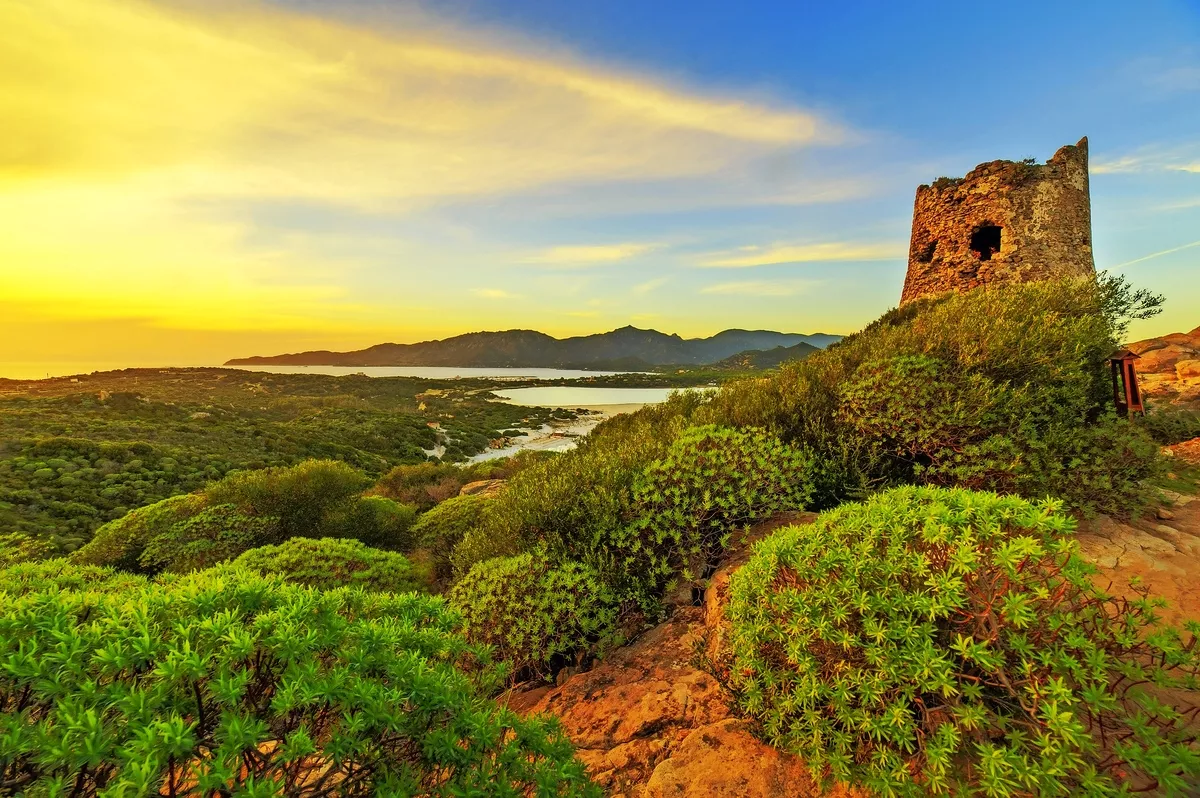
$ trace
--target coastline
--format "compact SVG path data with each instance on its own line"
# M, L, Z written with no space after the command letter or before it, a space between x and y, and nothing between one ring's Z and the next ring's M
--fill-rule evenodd
M648 403L623 403L573 406L569 409L590 411L588 415L567 421L552 421L535 430L530 430L509 446L485 451L470 458L468 462L480 462L509 457L521 451L539 451L562 452L575 448L580 440L602 422L617 415L637 411Z

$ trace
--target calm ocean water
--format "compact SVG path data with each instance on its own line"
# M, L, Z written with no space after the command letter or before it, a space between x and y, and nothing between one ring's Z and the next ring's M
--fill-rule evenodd
M593 376L607 376L626 372L598 371L539 368L393 367L367 367L255 365L225 367L249 371L285 374L319 374L341 376L361 373L374 377L402 376L435 379L474 378L513 379L560 379ZM79 375L128 368L171 368L172 364L152 363L52 362L0 361L0 378L19 379L38 379ZM174 364L175 367L216 367L211 364Z
M495 394L515 404L525 406L560 407L568 408L631 404L653 404L665 401L674 389L668 388L615 388L560 386L544 386L495 390Z

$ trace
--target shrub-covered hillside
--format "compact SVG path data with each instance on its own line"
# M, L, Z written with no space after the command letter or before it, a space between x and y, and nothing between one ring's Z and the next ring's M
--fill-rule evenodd
M435 449L448 464L484 450L504 429L541 424L551 412L489 401L487 391L500 383L477 380L438 382L408 378L371 378L363 376L282 375L223 369L133 369L62 379L21 382L0 379L0 531L20 532L44 540L61 554L85 544L97 527L135 509L174 495L194 491L232 471L291 465L310 458L341 460L375 477L396 465L423 463Z
M1119 602L1094 589L1072 543L1076 515L1141 513L1163 471L1158 443L1187 433L1196 418L1165 413L1130 422L1111 413L1107 361L1131 319L1154 313L1159 300L1114 279L1008 286L907 305L825 351L716 391L676 393L669 401L606 421L570 452L465 468L426 462L370 467L344 456L238 471L107 520L65 561L44 536L0 531L0 795L81 783L79 794L205 790L221 793L315 795L313 780L348 784L347 794L573 795L591 790L559 733L541 720L519 721L490 702L502 687L589 665L704 586L737 531L784 511L825 510L816 526L782 530L762 543L733 586L730 685L766 740L807 758L817 778L856 781L884 795L1119 795L1123 789L1181 795L1198 786L1200 756L1185 700L1198 686L1196 625L1174 630L1158 624L1155 600ZM458 495L465 482L503 478L493 495Z

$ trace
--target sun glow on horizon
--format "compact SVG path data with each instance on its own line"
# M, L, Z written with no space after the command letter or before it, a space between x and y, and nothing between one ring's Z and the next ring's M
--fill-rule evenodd
M389 327L402 333L429 328L419 303L398 293L382 298L362 289L382 263L402 257L403 241L389 241L374 255L330 254L310 242L264 235L249 217L259 207L304 203L396 219L439 203L525 192L552 185L704 177L762 153L837 141L840 129L809 112L674 89L653 80L576 62L453 41L440 32L376 29L264 5L181 6L132 0L0 0L0 128L0 298L0 333L13 342L14 318L40 319L38 342L23 341L19 354L74 346L76 342L47 340L60 321L111 324L137 318L137 329L259 333L318 331L342 341ZM634 243L620 247L561 246L544 251L545 262L619 260L646 251ZM480 326L467 311L450 320L442 313L436 328Z

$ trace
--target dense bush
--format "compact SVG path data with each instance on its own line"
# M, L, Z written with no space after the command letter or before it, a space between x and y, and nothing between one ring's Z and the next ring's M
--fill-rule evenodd
M219 504L205 508L196 514L181 520L149 539L139 559L143 571L150 573L160 572L183 573L204 569L231 559L248 550L280 539L279 523L277 518L248 515L231 504Z
M417 541L411 530L417 518L417 509L379 496L364 496L356 499L328 517L323 525L323 534L360 540L373 547L391 550L406 551L411 550Z
M464 485L475 481L495 479L507 479L535 462L554 456L549 452L522 450L511 457L467 464L435 463L431 462L412 465L400 465L381 477L372 492L424 511L450 498L457 496Z
M136 509L121 517L102 526L88 543L70 555L71 562L87 565L113 566L127 571L138 571L142 569L140 559L150 540L169 531L175 524L201 512L205 505L205 499L201 495L188 494L169 498L148 506Z
M341 462L325 460L310 460L292 467L238 472L208 486L204 492L210 504L230 504L251 515L278 518L280 540L297 536L319 536L334 530L328 528L345 517L345 512L371 483L363 473Z
M1127 514L1145 503L1139 483L1156 472L1155 458L1144 435L1128 423L1104 418L1112 400L1107 360L1129 321L1156 312L1158 298L1133 291L1120 279L1099 278L1010 285L911 303L803 362L786 364L772 377L729 384L696 412L695 420L739 427L762 427L788 441L811 447L825 464L815 503L828 507L873 485L902 483L969 484L986 489L1017 490L1029 497L1057 494L1078 509ZM1105 458L1103 446L1118 440L1121 457ZM1080 467L1090 474L1083 487L1069 475ZM1112 486L1112 492L1094 490L1099 483Z
M47 558L54 548L44 540L33 538L18 532L0 533L0 568L19 563L41 560Z
M528 675L549 676L558 667L581 658L611 640L617 616L614 599L597 574L585 566L572 562L553 562L541 553L526 553L513 557L492 559L474 566L468 574L456 584L450 594L450 603L464 615L466 633L471 640L493 646L500 657L513 665L514 676L518 678Z
M874 454L875 469L898 481L988 489L1034 497L1052 495L1066 499L1076 510L1093 511L1100 508L1123 513L1147 503L1146 481L1158 472L1157 446L1136 428L1108 413L1087 424L1086 403L1076 402L1078 415L1055 419L1042 410L1064 401L1062 389L1041 394L1042 385L1014 385L1010 377L1000 382L984 373L966 373L926 354L862 364L841 390L837 419L840 428Z
M696 392L674 394L666 403L604 421L572 451L532 465L511 478L503 491L491 500L480 522L476 538L488 546L487 556L507 555L544 546L581 557L624 523L634 481L647 464L664 455L702 399ZM464 570L485 557L459 557L455 566Z
M628 574L627 584L643 602L655 600L657 590L678 572L690 580L706 577L708 568L716 564L731 532L784 510L802 510L811 499L815 465L811 455L759 430L738 430L707 426L686 430L671 446L663 458L650 463L634 482L630 514L631 521L604 541L605 561L617 564L617 571Z
M313 590L233 568L110 593L50 590L0 598L0 794L312 795L334 790L341 795L597 795L553 721L520 718L487 697L501 677L483 647L466 643L454 631L458 621L439 600L411 594Z
M1155 404L1148 407L1145 416L1136 419L1139 426L1145 430L1154 440L1163 445L1172 445L1200 437L1200 412L1189 410L1168 405Z
M491 500L481 496L457 496L443 502L419 517L412 530L416 545L427 552L433 564L436 578L442 580L449 578L452 572L452 559L455 549L469 532L478 526L485 504Z
M62 590L85 591L92 590L110 592L132 587L145 586L146 578L107 567L74 564L61 557L33 562L27 562L0 568L0 594L5 593L16 596L31 592L53 592Z
M745 710L760 721L770 743L803 756L816 778L864 783L880 795L1114 795L1154 789L1166 795L1191 794L1200 778L1200 749L1185 699L1169 688L1200 689L1199 624L1189 622L1187 634L1161 625L1155 613L1162 601L1114 599L1092 585L1089 568L1074 554L1073 521L1055 501L1035 502L960 489L903 487L824 513L813 526L786 528L762 542L731 582L731 678Z
M232 558L252 548L278 543L294 536L355 538L381 548L404 548L412 546L411 528L415 519L415 510L381 497L362 497L359 492L367 482L363 475L343 463L332 461L307 461L294 467L237 473L208 486L202 493L174 497L135 511L100 528L89 543L71 555L73 563L111 565L134 572L155 573L160 571L183 572L206 568Z
M288 581L323 589L343 587L360 587L370 591L410 592L427 590L430 575L418 572L404 555L372 548L356 540L293 538L281 544L256 548L243 553L234 561L233 566L247 568L261 573L280 576Z

